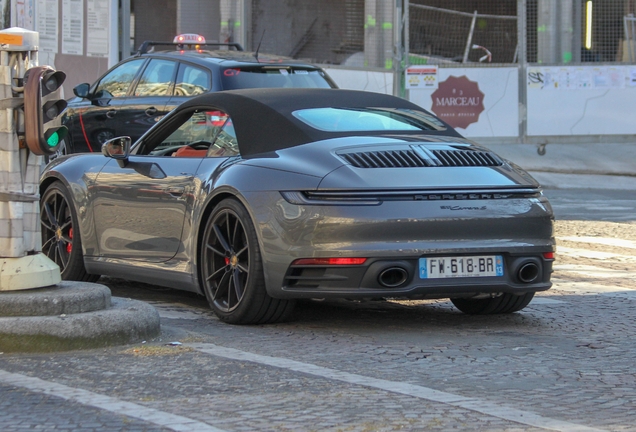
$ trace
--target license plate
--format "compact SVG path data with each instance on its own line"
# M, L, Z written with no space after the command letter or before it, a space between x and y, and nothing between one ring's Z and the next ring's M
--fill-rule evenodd
M466 256L419 258L419 274L421 279L453 278L466 277L499 277L504 275L503 260L502 256L497 255L495 256Z

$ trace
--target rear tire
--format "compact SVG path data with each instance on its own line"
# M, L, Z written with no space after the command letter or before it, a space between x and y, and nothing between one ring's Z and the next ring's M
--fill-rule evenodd
M40 214L42 237L42 252L60 267L61 276L63 280L94 282L101 276L87 273L84 266L84 260L78 218L67 190L61 182L56 181L47 188L40 201Z
M265 288L264 275L261 256L256 233L248 213L244 206L235 199L225 199L216 206L206 223L201 250L199 266L201 270L203 289L212 309L222 322L234 324L261 324L279 322L287 320L291 314L295 304L293 300L274 299L268 295Z
M527 306L534 296L535 292L531 292L520 295L517 295L509 293L505 293L498 297L482 299L456 298L451 300L455 307L464 313L474 315L499 314L504 314L513 313L521 310Z

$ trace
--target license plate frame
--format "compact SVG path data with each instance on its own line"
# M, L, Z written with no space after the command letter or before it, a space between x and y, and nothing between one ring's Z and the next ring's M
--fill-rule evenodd
M459 255L455 256L431 257L421 257L419 260L419 275L420 279L439 279L464 278L503 277L505 273L504 259L502 255L476 255L462 256Z

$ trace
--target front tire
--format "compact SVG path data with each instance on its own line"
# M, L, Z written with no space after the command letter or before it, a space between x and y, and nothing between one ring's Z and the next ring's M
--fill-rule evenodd
M460 298L450 299L454 306L464 313L474 315L499 314L504 314L513 313L521 310L527 306L534 296L535 292L530 292L521 295L517 295L509 293L505 293L497 297L492 298L480 299Z
M288 319L294 307L294 301L272 298L266 293L262 261L256 232L246 209L241 203L234 199L225 199L216 206L207 221L203 236L200 257L200 266L204 291L212 309L222 322L236 324L260 324L278 322Z
M41 199L40 206L40 214L42 237L42 252L60 267L61 276L63 280L94 282L101 276L86 273L84 265L82 246L78 220L72 201L67 190L61 182L57 181L48 186Z

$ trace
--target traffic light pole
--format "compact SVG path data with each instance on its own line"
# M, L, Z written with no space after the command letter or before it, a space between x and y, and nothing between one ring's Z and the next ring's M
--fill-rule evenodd
M59 284L61 280L59 267L41 252L41 234L39 212L39 178L43 161L43 156L30 151L19 135L24 130L23 97L23 79L27 69L37 64L37 52L39 41L38 33L18 28L12 28L0 31L0 239L0 291L10 291L44 287Z

